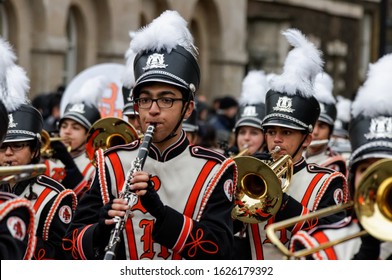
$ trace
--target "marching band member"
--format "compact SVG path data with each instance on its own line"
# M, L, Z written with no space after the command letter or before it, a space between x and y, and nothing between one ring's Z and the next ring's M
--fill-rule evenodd
M27 199L19 197L10 193L0 191L0 260L4 260L9 259L14 260L31 259L36 246L35 227L34 223L35 215L32 205ZM0 111L0 145L1 145L6 135L9 121L8 117L8 113L2 101L4 98L4 92L1 90ZM4 54L8 52L10 47L0 37L0 53ZM0 65L0 81L4 81L3 76L6 73L2 62ZM2 84L0 83L0 88L4 88Z
M329 144L332 149L342 155L346 162L346 166L350 165L349 164L349 160L351 153L351 145L349 140L348 129L349 123L351 118L350 114L350 110L352 101L349 99L339 95L336 98L337 102L336 106L337 112L337 116L334 124L334 128Z
M184 119L183 122L182 127L185 132L188 139L190 143L191 144L195 145L200 143L199 131L199 127L197 117L197 104L195 101L195 107L191 114L188 118Z
M43 175L33 176L26 179L7 183L1 185L0 189L26 199L33 205L35 216L35 223L37 243L35 249L33 259L64 259L66 257L62 248L62 239L71 220L76 206L76 194L71 190L66 190L62 185L48 177ZM31 164L37 164L40 160L40 148L41 146L40 135L43 125L43 118L39 111L30 104L26 94L29 88L29 81L24 70L17 65L14 64L7 67L7 83L0 88L6 92L3 101L9 110L9 121L8 128L5 139L0 147L0 166L17 166ZM18 235L22 236L22 232L18 232Z
M95 168L91 160L86 153L86 143L89 129L101 116L98 106L99 100L103 94L103 92L107 87L108 83L106 78L102 76L97 76L91 78L84 82L78 91L74 92L69 99L69 101L59 122L59 135L62 141L55 141L50 143L54 153L51 158L44 160L47 167L47 171L46 175L58 181L67 188L73 189L79 199L89 187L89 182L94 175ZM71 148L69 152L67 147Z
M372 164L376 164L379 160L392 157L392 117L390 92L392 88L390 84L390 74L392 70L392 54L380 58L376 63L370 65L365 82L358 92L351 108L351 119L349 127L349 137L353 151L350 160L348 181L351 195L353 199L365 172ZM319 251L306 257L310 259L391 259L391 242L382 242L370 234L362 236ZM319 247L319 245L328 241L335 240L357 233L363 229L356 212L352 210L352 214L340 223L317 227L308 232L298 232L292 239L291 250L295 251ZM390 230L392 225L378 225ZM385 239L391 240L390 235Z
M189 117L194 107L195 94L199 86L200 72L196 57L196 50L185 20L175 11L166 11L149 25L139 30L131 42L131 47L137 54L134 65L136 83L132 93L146 139L152 139L152 143L139 140L129 144L97 152L97 171L90 190L85 194L81 200L67 235L82 259L105 259L108 253L118 259L224 259L230 257L233 243L231 212L233 201L233 194L236 183L236 166L232 159L226 159L223 155L199 146L191 146L182 128L183 119ZM139 201L128 206L129 200L119 197L119 193L123 190L136 192ZM135 160L142 153L141 159L145 161L144 169L138 170ZM120 220L132 206L131 219ZM140 148L140 144L150 144L149 153ZM120 228L120 243L115 238ZM117 226L125 223L124 230ZM152 135L150 127L155 127Z
M251 155L259 158L266 155L266 148L265 137L262 125L262 121L265 115L265 97L269 87L266 77L263 71L257 70L250 70L242 82L242 87L241 96L239 102L239 110L234 130L234 144L229 150L227 155L231 157L235 158L241 155ZM235 220L234 223L234 243L235 247L233 251L233 258L238 259L247 258L247 254L249 250L244 250L244 247L249 248L249 241L243 237L244 232L246 229L241 221ZM242 254L245 251L245 256Z
M125 70L121 78L122 85L122 91L124 104L123 111L123 115L126 116L127 120L136 130L140 135L141 133L140 122L139 118L138 113L134 108L134 101L131 94L132 89L136 81L131 77L134 77L133 63L136 55L130 47L126 52L125 56L126 60Z
M272 223L308 213L331 205L340 204L347 200L348 192L345 176L341 173L330 169L320 167L315 164L308 164L302 156L303 151L310 143L312 139L312 131L320 113L320 106L314 95L313 83L317 73L321 72L323 62L319 51L298 29L289 29L282 33L294 48L289 52L284 64L283 74L273 77L270 83L270 88L265 97L266 115L263 120L262 124L266 137L267 148L275 161L283 155L288 155L292 158L293 166L293 175L287 190L283 195L281 200L274 197L268 198L265 206L267 210L281 201L281 205L277 210L276 214L272 213L268 217L263 217L263 213L255 212L250 212L250 216L265 218L258 223L251 223L247 225L247 234L244 238L248 239L250 243L250 250L244 247L250 259L282 259L281 254L266 236L265 228ZM278 235L282 243L288 247L291 235L302 229L309 229L317 224L326 224L338 221L344 218L344 215L337 214L324 219L320 219L315 223L299 223L287 229L281 230ZM237 173L241 174L239 165Z
M323 167L328 167L347 175L347 171L346 160L338 153L331 148L329 144L334 128L334 124L337 116L336 101L333 95L333 80L327 73L323 72L316 76L314 87L316 99L319 101L321 111L312 133L312 141L303 154L305 160L309 163L315 163Z

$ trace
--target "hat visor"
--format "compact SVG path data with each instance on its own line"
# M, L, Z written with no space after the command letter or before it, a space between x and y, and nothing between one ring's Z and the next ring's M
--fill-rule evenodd
M356 157L352 161L351 158L349 164L350 168L353 168L353 166L361 161L368 159L378 158L382 159L387 158L392 158L392 151L388 152L374 151L376 152L367 153L360 155Z
M137 81L133 89L132 90L132 95L134 99L138 98L139 94L140 88L147 83L163 83L168 84L189 90L186 86L175 79L163 74L157 74L149 73L149 74L143 77L141 77L139 81Z
M236 123L235 128L237 131L238 129L238 128L246 126L248 127L252 127L262 130L261 121L260 123L256 123L255 121L244 120L240 120Z
M5 143L19 142L26 141L30 141L35 139L34 137L23 135L7 135L4 141L2 142Z
M271 119L264 121L262 126L264 128L268 126L276 126L288 128L296 130L306 131L307 130L303 127L302 127L295 123L291 122L287 120L279 119Z
M84 127L88 130L89 130L92 124L91 124L86 120L88 119L81 119L80 115L78 114L76 114L68 113L61 118L59 122L59 126L61 126L61 123L66 119L70 119L76 122Z
M331 126L335 125L334 124L334 123L333 119L328 116L324 114L321 114L319 118L318 117L318 121L324 122L325 123Z

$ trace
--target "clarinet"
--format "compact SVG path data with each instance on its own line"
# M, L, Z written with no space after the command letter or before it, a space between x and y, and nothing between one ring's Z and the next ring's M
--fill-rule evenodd
M141 171L144 165L146 159L148 155L155 127L155 125L150 125L147 129L142 143L139 149L138 154L131 167L127 174L126 180L124 183L122 191L119 195L120 198L124 198L128 203L128 208L123 218L118 216L114 217L115 222L115 226L112 230L108 245L106 246L104 260L116 260L116 253L118 245L121 241L121 234L123 231L126 222L131 212L131 208L137 203L138 197L136 193L130 190L130 182L133 177L134 172Z

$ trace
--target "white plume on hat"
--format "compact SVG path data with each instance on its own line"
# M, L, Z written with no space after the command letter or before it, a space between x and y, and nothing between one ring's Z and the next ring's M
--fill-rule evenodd
M337 113L337 119L339 119L344 122L349 122L351 118L350 114L351 104L352 104L351 100L339 95L339 96L336 97L337 101L336 105Z
M125 54L125 70L122 77L121 76L121 81L124 87L131 89L134 85L135 82L133 65L136 54L129 46ZM135 31L130 31L129 34L130 38L133 39L135 35Z
M351 112L354 118L361 114L367 117L374 117L380 115L392 115L392 100L391 96L392 88L391 80L392 66L392 54L386 54L375 63L369 65L369 69L367 74L367 78L363 85L359 89L356 97L352 104L352 108Z
M336 104L336 100L334 96L333 95L333 81L330 75L325 72L321 72L316 75L314 86L315 96L318 101L325 104Z
M193 43L194 42L193 37L187 27L187 23L180 15L177 11L173 11L167 10L145 27L143 27L136 32L133 39L130 44L131 49L136 53L143 51L159 51L165 50L169 53L179 45L183 47L195 57L198 55L197 49Z
M242 82L242 89L241 96L239 101L240 105L265 103L265 97L269 87L266 75L265 75L264 71L258 70L250 70Z
M24 69L19 66L15 64L16 57L9 43L4 40L0 37L0 98L3 102L8 112L14 111L20 107L20 105L29 103L30 101L27 96L27 94L30 88L30 81Z
M104 75L100 75L89 79L84 82L78 91L75 91L69 100L73 103L85 103L86 105L98 107L100 99L110 83L108 79Z
M297 29L289 29L281 33L286 37L288 41L294 48L290 50L286 58L283 69L283 73L279 76L273 77L270 83L273 91L284 92L288 95L296 95L298 94L306 98L314 95L313 83L317 74L321 72L324 63L321 57L321 51L316 48L314 44L307 40L307 38Z

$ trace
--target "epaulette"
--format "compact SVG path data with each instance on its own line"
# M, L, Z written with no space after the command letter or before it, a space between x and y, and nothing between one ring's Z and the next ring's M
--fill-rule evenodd
M308 164L307 168L310 173L322 173L331 174L335 172L337 172L336 171L330 168L320 166L320 165L312 163L311 163L309 164Z
M49 188L59 193L65 190L66 189L62 184L55 180L45 175L41 175L36 178L36 182L39 184Z
M113 146L109 148L107 148L104 152L105 157L108 154L112 152L125 151L131 151L137 149L139 146L140 141L139 139L130 143L118 145Z
M198 158L202 158L216 161L220 163L227 159L223 154L213 150L200 146L194 145L196 146L190 146L190 151L191 155Z

